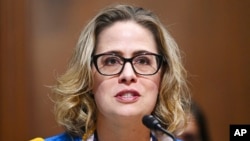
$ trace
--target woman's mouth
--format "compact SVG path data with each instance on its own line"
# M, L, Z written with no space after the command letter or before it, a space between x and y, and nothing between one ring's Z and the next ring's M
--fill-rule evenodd
M140 95L137 91L131 90L122 90L124 91L120 91L117 95L116 93L115 97L118 102L125 103L133 103L137 101L139 99Z

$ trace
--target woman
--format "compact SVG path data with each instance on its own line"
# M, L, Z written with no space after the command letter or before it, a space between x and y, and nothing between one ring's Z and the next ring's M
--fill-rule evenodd
M102 10L89 23L82 32L68 68L66 72L58 78L58 83L52 90L57 96L55 100L55 114L58 122L65 128L66 132L56 136L48 138L47 140L85 140L90 141L94 140L107 141L142 141L157 140L158 136L143 125L142 120L144 115L152 115L159 119L163 127L170 132L177 134L182 130L186 123L186 113L189 108L189 97L188 88L186 82L186 72L182 65L180 53L178 48L174 40L170 35L156 16L151 12L142 8L125 5L115 5Z

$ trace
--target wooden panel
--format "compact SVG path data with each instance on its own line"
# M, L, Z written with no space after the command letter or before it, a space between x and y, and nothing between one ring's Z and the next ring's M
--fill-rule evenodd
M56 1L48 1L35 0L31 1L23 0L16 1L12 0L1 0L0 15L1 30L0 41L0 100L1 104L0 111L0 140L27 140L36 136L41 136L46 137L57 133L61 131L54 120L52 110L53 107L48 96L49 90L45 85L52 85L54 82L55 71L59 73L63 72L82 28L91 17L101 8L116 1L112 0L103 2L87 1L70 1L66 0ZM188 70L192 76L190 78L194 98L205 112L208 122L212 140L229 140L229 124L236 123L250 123L249 99L250 77L250 61L249 57L250 51L250 17L250 2L246 1L236 1L232 0L226 1L208 0L200 1L196 0L192 1L172 1L160 0L156 2L127 0L126 3L130 3L143 6L156 12L167 26L176 39L178 43L185 53L185 62Z
M0 140L27 140L29 129L29 116L30 112L29 109L28 72L28 66L26 54L27 39L26 28L26 23L27 17L25 0L14 1L12 0L1 0L0 9L0 28L1 32L0 39L0 67L1 65L0 72L0 101L1 105L0 110L1 115L0 126Z

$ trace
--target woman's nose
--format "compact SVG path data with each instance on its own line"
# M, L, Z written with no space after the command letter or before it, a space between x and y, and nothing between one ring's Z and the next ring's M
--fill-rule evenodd
M137 81L137 76L132 66L132 64L127 62L127 63L124 64L124 68L123 69L119 76L119 83L123 83L127 84L134 83Z

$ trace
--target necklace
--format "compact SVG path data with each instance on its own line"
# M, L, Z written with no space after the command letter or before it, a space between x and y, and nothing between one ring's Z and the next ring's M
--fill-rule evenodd
M94 137L95 135L94 131L95 132L97 131L95 129L91 129L91 130L85 133L84 134L82 137L82 141L87 141L90 136L94 133ZM97 140L93 139L95 140L93 141L99 141Z

